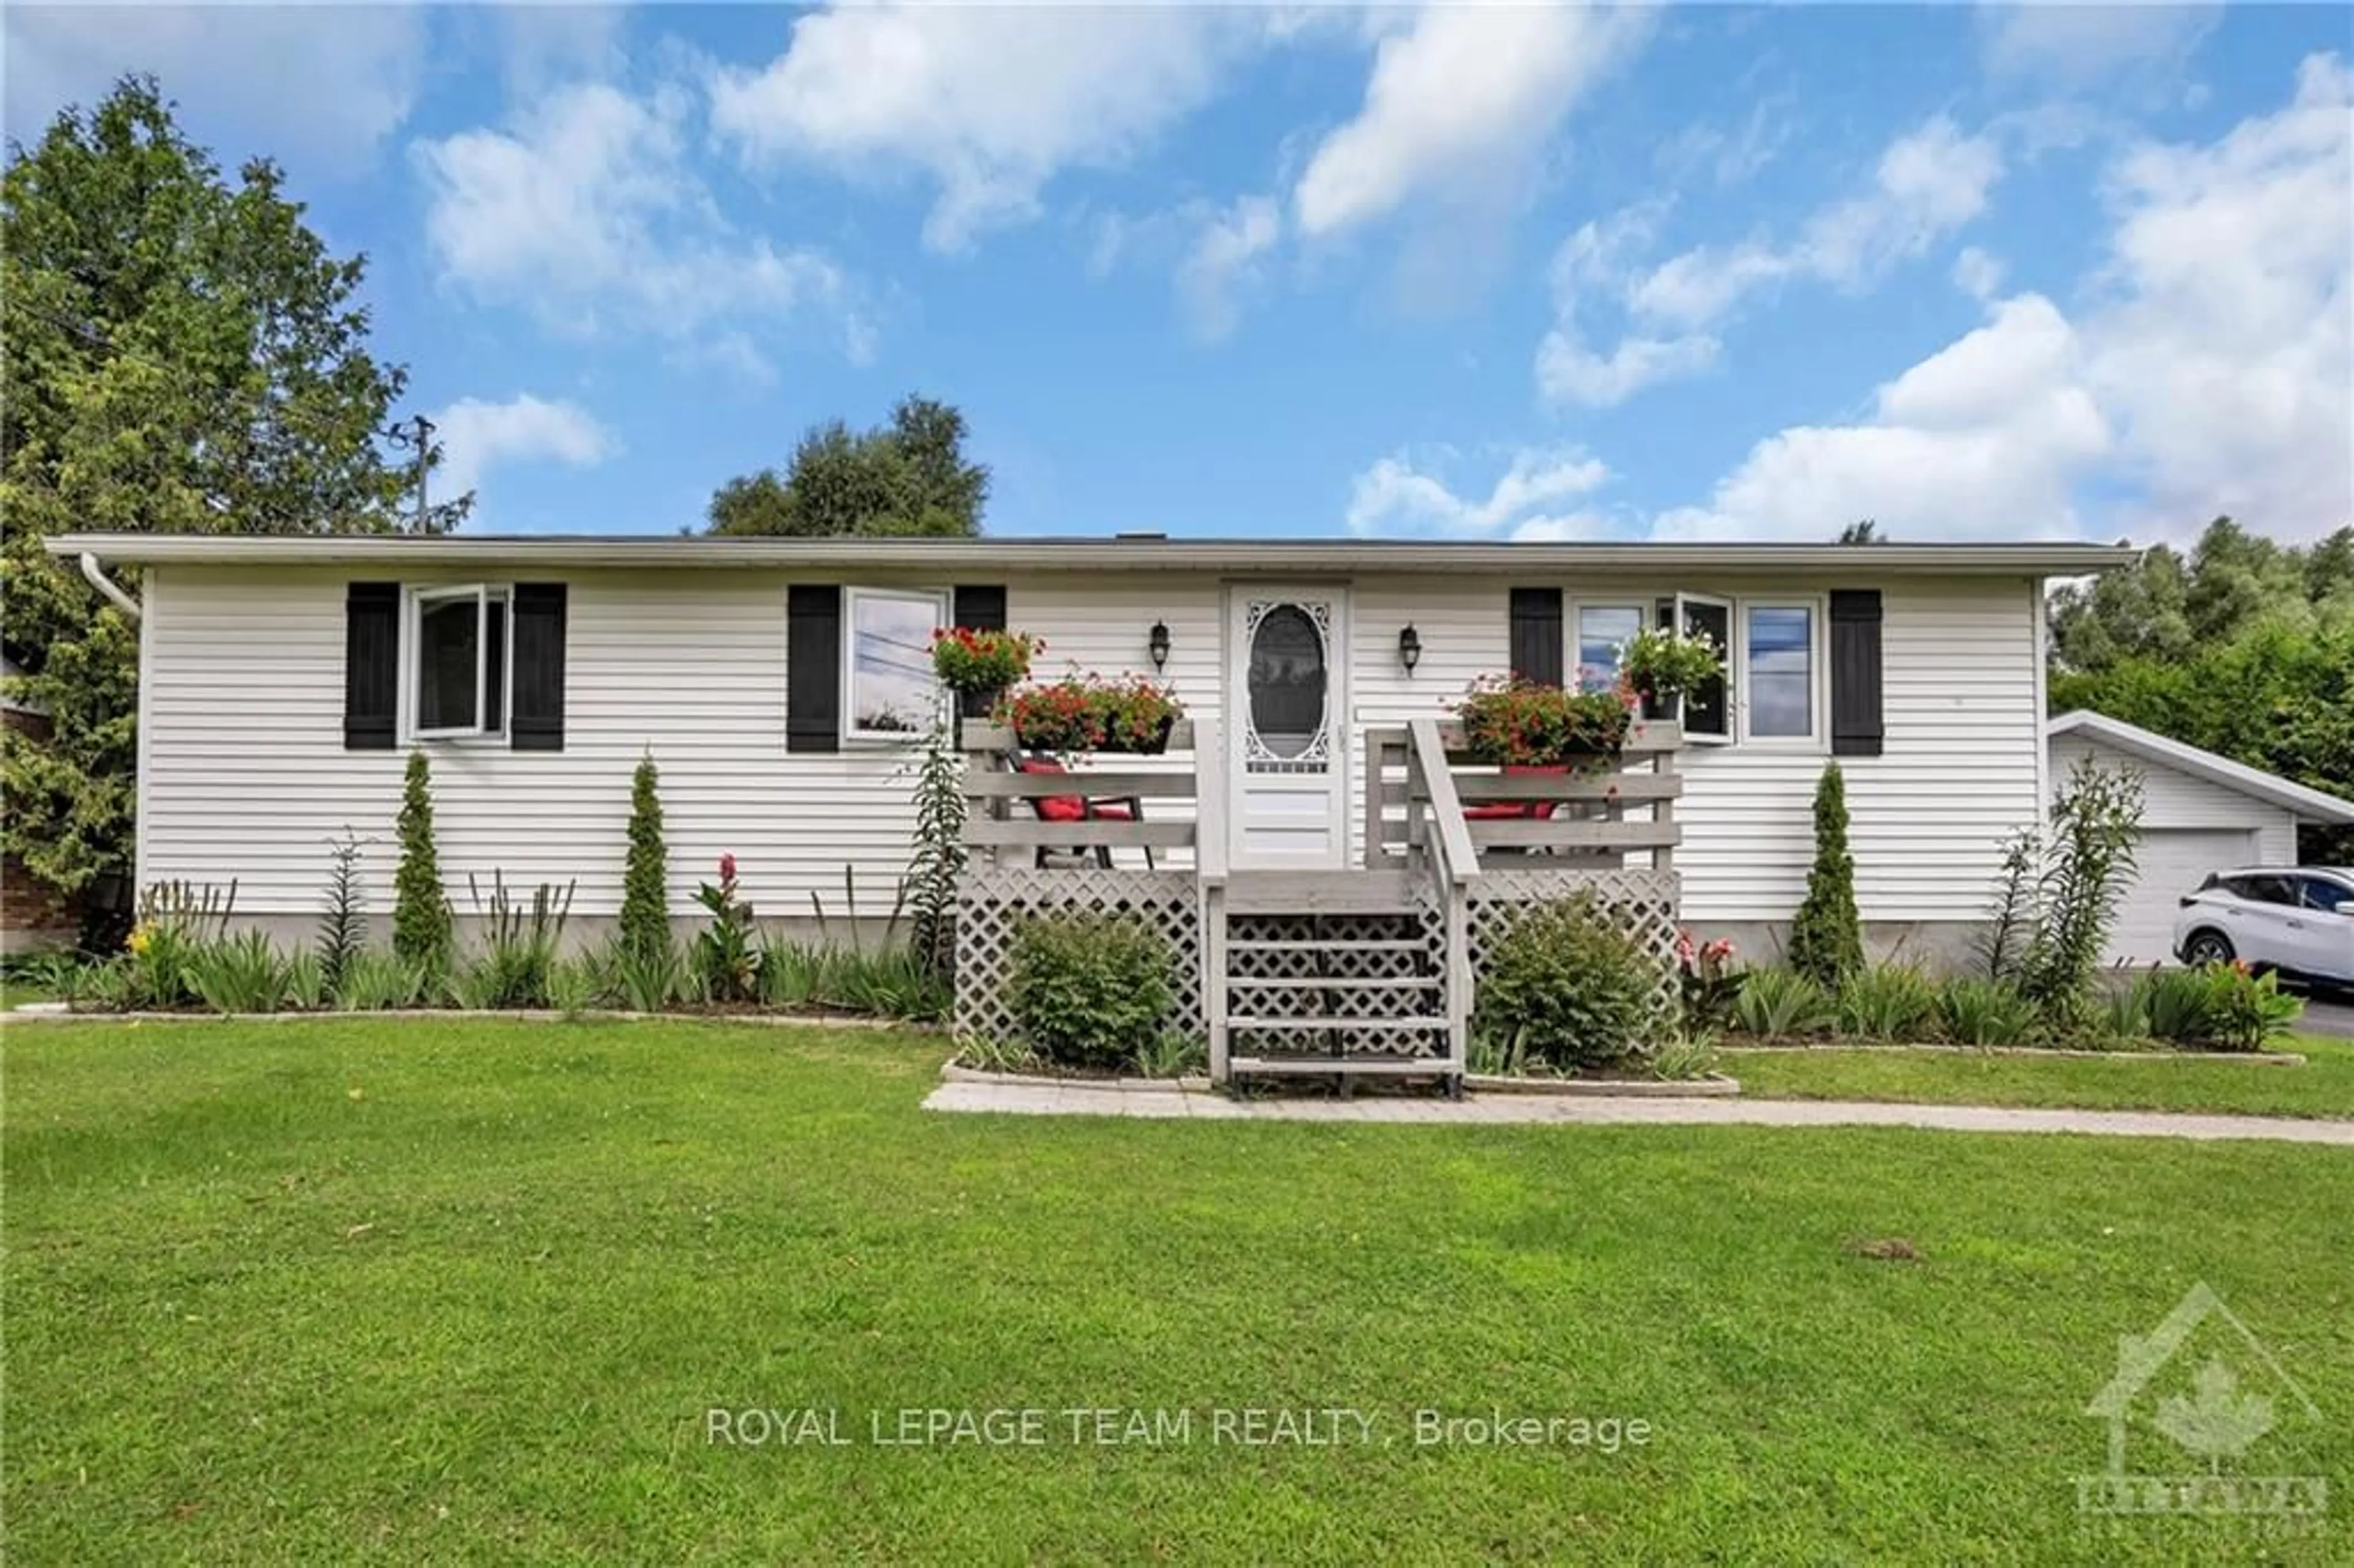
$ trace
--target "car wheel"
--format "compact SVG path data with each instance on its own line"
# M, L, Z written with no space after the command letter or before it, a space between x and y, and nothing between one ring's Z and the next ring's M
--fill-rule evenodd
M2193 934L2186 944L2185 958L2187 962L2193 964L2232 961L2236 956L2234 948L2228 938L2219 931L2202 929Z

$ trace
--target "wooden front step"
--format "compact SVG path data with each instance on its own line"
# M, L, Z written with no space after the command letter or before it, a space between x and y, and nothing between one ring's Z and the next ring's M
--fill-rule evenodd
M1240 1056L1230 1058L1229 1070L1236 1074L1310 1074L1384 1075L1445 1077L1452 1071L1444 1058L1416 1058L1370 1056L1299 1055L1269 1057Z
M1228 986L1341 992L1358 989L1377 991L1407 989L1434 990L1443 983L1442 976L1422 975L1363 978L1336 977L1281 977L1231 974L1227 978Z
M1409 915L1418 911L1413 877L1405 870L1349 869L1233 873L1226 885L1226 906L1229 916Z
M1333 1017L1263 1016L1253 1014L1231 1014L1227 1020L1230 1029L1334 1032L1354 1031L1395 1032L1413 1030L1446 1031L1449 1022L1444 1016Z

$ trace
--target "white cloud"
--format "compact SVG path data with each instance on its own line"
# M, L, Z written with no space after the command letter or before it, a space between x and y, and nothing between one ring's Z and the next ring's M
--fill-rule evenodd
M1591 88L1635 52L1650 28L1650 14L1640 9L1559 6L1490 7L1432 5L1416 14L1410 26L1381 38L1362 110L1319 145L1292 195L1299 229L1309 236L1328 236L1391 213L1420 195L1460 199L1469 191L1490 192L1522 178L1552 131Z
M1624 279L1627 256L1648 247L1669 203L1658 199L1624 209L1600 223L1588 221L1564 242L1551 264L1556 323L1539 345L1534 370L1540 392L1550 400L1590 407L1614 406L1649 385L1701 373L1715 363L1720 345L1714 336L1700 333L1658 336L1629 334L1606 356L1588 347L1578 323L1579 310L1596 298L1612 295Z
M1548 399L1588 407L1613 407L1645 387L1659 382L1683 378L1708 370L1716 361L1720 345L1714 337L1702 334L1661 337L1632 336L1622 338L1606 356L1587 348L1565 323L1550 332L1540 344L1535 370L1540 392Z
M2179 69L2220 17L2221 5L2179 3L2152 4L2087 3L2084 0L2040 0L2034 4L1986 4L1976 14L1981 51L1988 66L1999 74L2061 84L2078 84L2124 69L2141 68Z
M1727 249L1703 247L1677 256L1628 285L1628 302L1637 315L1691 329L1721 320L1753 290L1787 280L1810 280L1852 290L1867 286L1901 261L1916 259L1936 241L1980 215L2002 170L2002 154L1985 135L1964 135L1949 119L1939 115L1890 144L1882 154L1868 189L1816 211L1786 246L1755 241Z
M1533 364L1539 392L1550 401L1586 406L1614 406L1648 386L1700 374L1717 365L1723 347L1716 329L1752 292L1789 281L1808 280L1859 291L1980 214L2002 169L2001 155L1989 137L1966 134L1941 115L1897 139L1882 153L1868 187L1816 210L1784 244L1757 239L1728 247L1698 247L1646 270L1634 260L1650 248L1668 205L1655 198L1581 228L1564 242L1553 263L1554 323L1539 345ZM1617 343L1606 351L1591 345L1581 318L1611 309L1625 317Z
M2156 522L2177 529L2192 529L2221 511L2277 536L2316 536L2354 518L2354 76L2337 57L2315 56L2302 64L2293 101L2277 114L2247 120L2210 147L2144 145L2115 168L2108 195L2119 217L2097 306L2085 325L2098 392L2127 432Z
M726 221L687 161L687 99L673 87L638 99L608 83L583 83L552 93L520 114L507 130L480 129L416 144L415 156L430 195L426 238L445 280L481 300L524 306L555 329L585 335L612 330L645 332L705 350L711 334L726 335L758 366L767 362L753 345L775 341L793 317L815 310L841 331L854 355L867 333L842 272L820 252L741 233Z
M10 132L29 139L66 103L95 104L126 71L151 71L198 123L224 126L241 145L222 146L224 162L233 166L249 152L270 154L297 173L354 174L368 164L380 142L406 120L423 81L431 18L423 8L398 5L315 7L231 5L153 7L91 5L9 5L5 18L5 97Z
M1598 515L1580 507L1562 510L1563 504L1590 494L1611 477L1605 463L1575 449L1549 450L1526 449L1514 453L1507 469L1484 499L1459 496L1445 481L1421 469L1404 453L1380 460L1355 479L1345 521L1352 534L1430 534L1479 537L1507 533L1520 538L1565 538L1595 534L1604 526Z
M1852 518L1870 515L1898 538L2007 537L2080 533L2183 537L2222 512L2277 538L2312 539L2354 518L2354 79L2337 57L2315 56L2301 66L2293 101L2275 114L2249 118L2211 146L2141 144L2117 160L2105 190L2115 224L2077 323L2042 296L2026 293L1991 305L1989 322L1880 388L1869 418L1853 425L1789 429L1760 442L1702 505L1664 514L1655 524L1660 537L1826 538ZM2085 492L2105 497L2097 518L2078 510Z
M1788 429L1759 443L1703 506L1671 512L1656 520L1654 536L1668 539L1744 538L1829 541L1848 523L1871 515L1891 535L1910 539L2055 535L2073 533L2071 488L2084 466L2110 451L2112 433L2085 387L2082 348L2068 323L2047 299L2027 294L1997 306L1988 323L1879 389L1872 417L1859 425Z
M982 230L1035 217L1042 189L1063 168L1117 165L1211 96L1225 64L1267 36L1266 20L1245 11L1178 6L983 8L884 5L829 7L796 20L786 52L755 72L723 68L712 79L713 128L757 164L800 159L850 174L921 172L938 184L939 195L924 228L927 245L947 251L964 248Z
M2000 289L2006 270L2002 261L1977 246L1967 247L1956 256L1951 274L1956 287L1983 302L1990 301Z
M1177 270L1177 287L1197 334L1206 339L1221 338L1232 331L1241 313L1237 295L1260 282L1264 259L1280 239L1280 211L1271 197L1244 196L1227 208L1205 215L1193 247Z
M443 446L443 459L435 474L436 488L451 496L479 488L485 474L496 465L550 461L576 467L594 466L615 454L619 445L611 434L578 405L521 394L501 404L466 397L431 415Z

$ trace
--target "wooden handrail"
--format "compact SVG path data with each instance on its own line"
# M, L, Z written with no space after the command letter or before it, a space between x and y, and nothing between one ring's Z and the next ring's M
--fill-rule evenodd
M1416 773L1428 798L1432 824L1431 841L1437 853L1437 869L1442 885L1457 887L1479 874L1479 864L1436 720L1416 718L1408 726Z

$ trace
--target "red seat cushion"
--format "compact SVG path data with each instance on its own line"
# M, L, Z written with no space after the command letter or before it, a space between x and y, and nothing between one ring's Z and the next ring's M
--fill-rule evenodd
M1093 815L1097 820L1127 821L1134 820L1134 814L1129 805L1124 802L1098 802L1094 805Z
M1530 801L1526 802L1499 802L1471 805L1464 808L1464 816L1468 821L1547 820L1554 814L1557 801ZM1506 765L1501 771L1506 776L1558 775L1567 772L1566 765Z
M1041 821L1054 822L1077 821L1087 819L1087 804L1082 797L1074 795L1036 798L1030 802ZM1062 774L1067 771L1059 762L1045 758L1023 758L1019 765L1022 771L1030 774Z

